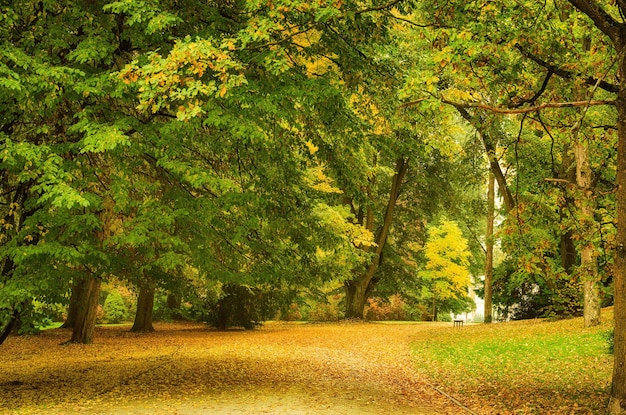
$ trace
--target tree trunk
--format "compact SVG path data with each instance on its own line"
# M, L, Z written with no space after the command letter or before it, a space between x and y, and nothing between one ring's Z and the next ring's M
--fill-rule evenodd
M8 210L3 219L3 223L9 227L2 230L6 232L11 229L11 233L4 233L3 236L13 238L17 236L25 219L35 213L36 210L24 211L24 205L30 193L33 182L22 182L16 187L9 204L14 207ZM26 303L9 304L6 310L11 310L11 316L0 333L0 346L13 331L19 328L20 322L21 312ZM6 255L0 263L0 287L4 285L7 281L11 279L16 268L15 263L10 255ZM7 183L3 181L0 185L6 185ZM3 193L8 189L4 188ZM29 243L34 244L34 240ZM17 243L21 246L21 241ZM9 191L5 196L9 194Z
M152 323L152 319L155 289L153 285L141 285L137 303L137 309L133 325L131 329L132 332L149 332L154 331Z
M73 328L72 336L70 342L88 344L92 343L95 329L100 292L101 278L97 277L88 277L78 282L79 287L78 292L79 298L77 302L77 306Z
M478 132L483 142L490 166L491 173L493 174L498 185L498 188L504 202L505 207L507 214L515 207L516 203L507 183L506 178L499 163L496 152L497 144L492 135L483 125L483 121L479 117L471 115L464 106L455 105L455 107L462 117L472 125Z
M560 250L561 266L570 277L574 273L577 263L578 255L574 241L574 233L570 230L568 230L560 236ZM562 152L562 168L559 177L572 184L576 183L576 165L575 160L572 156L572 152L569 145L565 145ZM575 202L571 194L565 188L563 197L559 204L559 211L561 222L566 216L566 212L570 210L570 206L575 205Z
M346 303L345 318L353 318L362 319L364 316L364 308L367 301L367 286L369 281L365 278L353 281L349 281L346 285Z
M494 240L494 234L495 198L495 177L492 172L489 175L487 204L487 218L486 241L485 277L484 286L484 323L492 323L492 308L493 266Z
M346 302L345 317L363 319L365 303L373 290L375 283L374 276L382 260L382 252L386 244L389 233L391 229L395 207L400 194L403 181L408 169L408 161L403 158L399 158L396 162L396 172L393 177L391 189L384 216L383 222L377 233L376 240L376 247L372 260L366 270L354 279L345 283L346 293Z
M614 283L614 364L612 378L612 385L610 401L610 409L612 414L616 415L626 413L626 77L626 60L623 53L620 58L619 78L621 82L616 104L618 112L618 140L617 163L617 192L616 196L617 206L617 228L615 258L613 270Z
M600 313L601 305L600 301L599 282L595 249L590 239L593 235L594 210L593 205L593 197L591 188L592 184L592 174L588 159L588 155L586 146L578 140L574 145L574 151L576 162L576 179L578 187L582 190L582 195L576 203L579 211L582 231L581 238L584 244L581 250L581 262L580 269L583 282L584 300L584 323L585 327L592 327L600 324Z
M1 346L11 333L15 327L17 322L19 321L20 316L19 312L16 308L12 314L9 321L8 322L0 334L0 344Z
M81 284L76 280L72 285L72 286L68 308L67 313L67 317L63 324L62 324L61 328L73 328L76 320L76 316L79 305L79 300L81 296L80 292L81 288Z

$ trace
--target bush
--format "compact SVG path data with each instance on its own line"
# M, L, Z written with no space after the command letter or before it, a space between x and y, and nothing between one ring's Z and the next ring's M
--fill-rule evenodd
M406 305L400 294L394 294L389 299L371 298L368 301L368 306L365 315L367 320L374 321L402 321L406 320L406 312L405 314Z
M407 303L404 309L406 318L406 319L412 321L428 321L432 320L431 310L426 305L420 304L411 305Z
M222 286L222 295L211 309L209 315L209 323L219 330L225 330L231 327L242 327L247 330L260 326L262 322L268 319L274 315L276 311L271 296L260 289L232 283Z
M115 324L122 322L128 318L128 310L124 302L122 295L119 292L115 291L110 293L106 298L103 308L104 318L108 323Z
M280 319L286 321L297 321L302 319L302 313L298 304L296 303L291 303L286 311L279 313L280 315Z
M321 301L312 303L306 317L310 321L338 321L344 317L344 313L340 309L340 305L343 295L337 294L329 297L325 302Z

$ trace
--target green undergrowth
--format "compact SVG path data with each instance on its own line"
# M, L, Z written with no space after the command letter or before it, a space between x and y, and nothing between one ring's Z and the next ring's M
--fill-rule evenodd
M433 331L414 343L414 353L418 368L433 384L460 397L466 402L484 406L485 401L502 413L526 414L555 413L581 414L602 413L609 389L612 361L606 336L612 327L607 322L596 328L585 329L581 318L554 322L538 320L470 326ZM604 311L604 321L611 321L613 313Z

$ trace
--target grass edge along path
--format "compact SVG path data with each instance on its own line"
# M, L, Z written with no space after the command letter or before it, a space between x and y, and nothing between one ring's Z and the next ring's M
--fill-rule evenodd
M431 329L413 343L413 354L418 372L429 379L435 389L456 399L475 414L604 414L608 397L613 358L608 352L607 334L612 328L612 309L604 309L603 314L603 323L597 327L584 329L582 318L577 318L552 322L540 319L485 325L468 325L463 328Z

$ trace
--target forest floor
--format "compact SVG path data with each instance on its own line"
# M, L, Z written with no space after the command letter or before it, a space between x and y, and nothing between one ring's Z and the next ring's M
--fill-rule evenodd
M453 328L451 323L435 324L390 324L356 323L318 324L269 323L259 330L218 332L197 324L157 324L155 333L131 334L128 327L98 327L94 345L60 345L71 336L69 331L61 329L48 330L37 336L10 337L0 348L0 414L309 414L354 415L396 414L400 415L499 414L539 413L562 414L596 413L590 408L602 406L602 401L590 405L585 399L602 399L606 394L609 358L601 358L603 385L597 385L596 395L580 398L576 392L548 407L526 406L523 410L507 409L507 402L519 402L519 392L514 388L509 390L505 380L491 380L487 393L481 395L479 390L463 390L464 386L481 383L480 379L458 380L459 375L471 378L472 374L459 372L445 361L451 354L450 341L480 332L484 326ZM548 390L544 387L522 396L526 400L539 399ZM443 357L428 350L429 346L444 352ZM468 411L457 404L471 406Z

